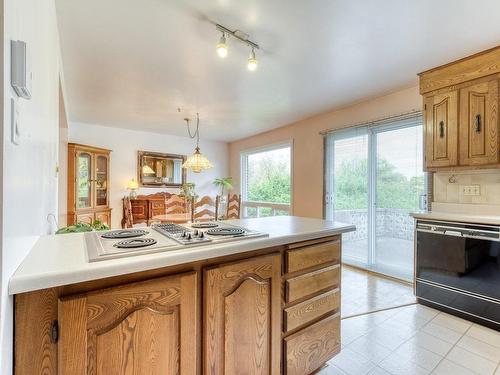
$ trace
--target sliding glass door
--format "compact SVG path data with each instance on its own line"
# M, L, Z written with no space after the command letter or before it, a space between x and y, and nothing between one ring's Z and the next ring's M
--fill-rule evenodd
M406 280L413 280L413 239L414 231L413 220L408 213L419 209L419 204L425 192L425 177L423 172L422 137L422 125L420 117L412 118L377 126L370 126L334 133L327 136L326 147L325 180L326 192L325 216L329 219L356 224L356 232L345 235L343 241L343 262Z

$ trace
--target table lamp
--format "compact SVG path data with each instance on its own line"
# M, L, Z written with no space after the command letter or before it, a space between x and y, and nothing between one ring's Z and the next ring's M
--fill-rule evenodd
M137 191L139 187L137 182L135 179L131 179L128 183L127 188L130 192L129 196L131 200L135 200L137 197Z

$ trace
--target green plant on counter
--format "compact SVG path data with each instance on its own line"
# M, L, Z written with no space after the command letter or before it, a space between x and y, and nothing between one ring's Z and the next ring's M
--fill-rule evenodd
M184 197L189 201L195 198L196 198L197 194L195 192L195 184L193 183L186 183L182 185L180 189L180 196Z
M231 177L226 177L224 178L218 178L213 181L213 184L217 187L221 189L221 196L225 195L224 194L224 191L226 190L229 192L233 187L233 178Z
M101 231L108 230L110 229L108 225L99 220L95 220L91 225L84 223L77 223L77 224L61 228L55 233L58 234L62 234L75 233L95 231Z

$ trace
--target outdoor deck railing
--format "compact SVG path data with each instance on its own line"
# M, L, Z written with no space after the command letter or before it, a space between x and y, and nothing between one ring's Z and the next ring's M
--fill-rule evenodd
M242 217L245 218L258 217L277 216L290 215L290 204L278 203L267 202L247 201L242 201Z

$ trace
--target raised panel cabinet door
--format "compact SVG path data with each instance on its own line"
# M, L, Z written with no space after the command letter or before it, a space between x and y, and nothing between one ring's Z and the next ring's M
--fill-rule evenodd
M217 375L280 374L281 341L281 254L273 254L227 264L204 270L204 374Z
M94 213L87 213L85 214L77 214L76 217L76 223L82 223L90 225L92 225L94 221Z
M498 119L498 78L495 78L489 81L475 84L460 90L460 165L474 165L495 164L499 162L499 142Z
M458 162L458 95L456 90L432 96L428 96L424 98L425 121L425 163L427 168L456 166Z
M111 226L111 212L109 211L105 211L101 212L96 212L95 215L95 219L100 221L105 224L109 226Z
M58 345L58 366L60 374L83 375L169 375L180 374L196 375L199 360L198 347L198 315L197 276L194 272L174 276L164 277L96 291L79 296L59 299L59 308L60 339Z

